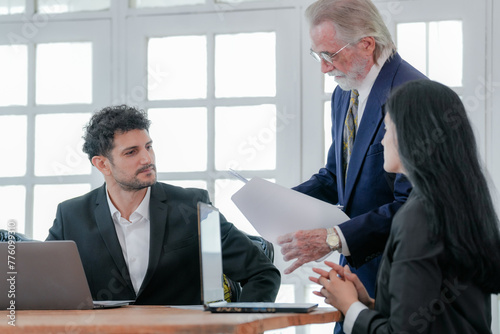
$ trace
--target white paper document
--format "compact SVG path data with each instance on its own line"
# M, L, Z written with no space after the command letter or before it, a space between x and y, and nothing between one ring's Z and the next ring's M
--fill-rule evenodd
M296 191L265 180L260 178L253 178L232 196L232 200L261 236L275 244L278 236L299 230L307 230L311 229L332 227L349 220L349 217L338 207Z

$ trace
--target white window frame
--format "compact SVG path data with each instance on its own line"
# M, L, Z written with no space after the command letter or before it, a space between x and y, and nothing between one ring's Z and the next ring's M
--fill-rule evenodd
M244 25L259 24L261 13L287 9L287 18L277 18L277 24L288 29L277 50L277 91L276 103L280 106L287 106L298 118L289 133L280 134L276 170L254 173L255 176L275 178L279 184L290 187L306 180L324 166L324 123L323 118L324 102L329 101L332 94L323 92L323 76L318 65L309 56L310 41L307 24L304 19L304 9L315 0L277 0L230 4L216 4L215 0L208 0L206 5L165 8L128 9L128 1L113 0L109 11L57 14L51 15L46 25L38 21L39 31L29 41L29 76L33 79L34 69L34 50L33 43L59 41L77 41L76 36L83 36L81 40L90 40L87 35L100 44L94 46L93 104L89 105L39 106L34 105L34 82L29 83L29 102L27 107L0 107L0 115L28 115L28 149L27 174L23 177L0 178L0 185L26 185L26 226L28 234L33 216L33 188L34 184L90 183L92 188L100 186L103 180L99 172L93 168L90 176L34 177L34 118L37 113L88 112L97 110L107 105L127 102L127 95L135 84L143 85L145 57L130 50L134 32L130 30L130 21L161 17L173 20L184 15L216 15L222 18L247 14L255 20L242 20ZM436 21L461 18L464 22L464 87L460 94L474 98L479 93L487 92L484 99L480 98L474 110L469 110L478 135L480 149L493 180L500 188L500 156L495 144L500 141L500 132L494 130L500 128L500 97L499 91L500 69L493 61L500 58L500 8L490 0L471 1L467 0L402 0L390 2L383 0L373 0L382 13L392 19ZM26 14L0 15L0 31L13 31L22 35L22 28L29 23L34 12L35 0L27 0ZM307 267L295 274L284 276L284 281L295 285L296 300L302 300L307 278L311 273ZM499 299L493 298L493 333L499 333ZM284 264L278 250L275 262L281 269L290 264ZM160 101L146 102L143 108L159 106ZM486 92L477 77L482 75L486 80ZM395 41L395 24L388 22ZM400 17L397 6L404 6L406 10ZM3 33L0 37L0 44L8 44ZM284 78L289 78L291 83L283 85ZM298 327L297 333L304 332Z
M0 23L0 29L8 33L0 35L0 45L19 44L28 45L28 97L26 106L14 106L0 107L0 115L27 115L27 166L25 176L0 178L0 185L22 185L26 187L25 213L25 233L29 236L33 235L34 185L77 183L90 184L92 188L101 183L102 178L94 168L89 175L36 176L34 171L35 147L35 119L37 115L45 114L74 113L88 113L109 104L111 91L110 69L111 63L111 49L110 45L111 33L110 21L101 19L93 20L89 22L67 22L51 15L40 15L32 22L23 19L16 23L11 17L8 23ZM37 105L35 101L35 79L36 45L44 43L60 43L63 42L91 42L93 71L92 76L92 104ZM55 130L65 124L55 124ZM56 208L47 208L47 210L53 210L55 218ZM21 18L20 14L14 16Z
M214 131L214 107L219 106L232 106L270 104L276 104L277 113L285 113L290 118L277 117L277 153L275 170L255 171L243 171L244 175L276 179L278 183L290 186L298 183L299 179L298 169L289 166L300 166L300 139L297 135L300 131L299 96L293 83L299 80L299 70L293 65L298 63L299 51L299 42L295 38L294 30L298 31L293 20L293 11L284 9L256 12L199 13L186 15L182 14L162 16L150 16L130 17L127 21L128 50L127 54L129 61L127 65L127 103L140 106L145 109L153 108L184 107L206 107L208 111L208 122L209 150L207 171L187 173L159 173L160 179L199 179L207 181L209 190L213 197L213 183L215 179L228 178L229 174L215 169L213 149ZM277 90L276 97L215 98L213 77L214 73L214 61L213 57L214 39L215 34L225 34L276 31L276 52ZM146 96L147 42L149 37L179 36L184 35L207 35L208 59L208 92L206 99L148 101ZM161 144L156 149L161 149Z
M385 13L388 20L387 24L391 33L396 41L396 25L400 23L430 21L461 20L463 35L463 86L454 90L462 97L472 123L474 127L479 150L483 158L487 160L486 151L486 101L476 96L476 89L486 82L486 47L485 43L486 37L486 1L482 0L472 2L464 0L453 1L449 0L434 1L430 0L420 0L418 1L402 1L396 4L388 2L378 3L380 9ZM425 11L420 10L425 7Z

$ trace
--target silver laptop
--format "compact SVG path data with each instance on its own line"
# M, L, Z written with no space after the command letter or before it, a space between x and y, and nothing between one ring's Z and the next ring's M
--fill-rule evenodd
M128 304L133 301L99 301L93 302L81 261L76 245L74 241L25 241L14 243L0 242L0 309L28 310L59 309L86 309L116 307Z
M201 277L201 282L202 302L205 309L215 313L223 312L252 313L267 313L271 312L304 313L310 312L318 306L318 304L310 303L283 303L261 302L226 302L224 299L223 276L222 258L220 230L220 214L217 208L205 203L198 202L198 221L200 245Z

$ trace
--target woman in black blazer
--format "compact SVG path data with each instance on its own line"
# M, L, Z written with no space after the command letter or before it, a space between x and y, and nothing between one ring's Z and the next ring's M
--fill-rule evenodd
M352 333L491 333L491 294L500 293L500 237L498 220L481 166L473 132L463 105L457 94L442 84L423 80L406 83L393 93L386 105L384 148L384 169L388 172L406 174L414 187L407 202L395 215L378 274L376 298L372 300L355 274L331 262L325 262L332 270L313 269L320 276L309 279L323 286L316 294L345 314L344 332Z

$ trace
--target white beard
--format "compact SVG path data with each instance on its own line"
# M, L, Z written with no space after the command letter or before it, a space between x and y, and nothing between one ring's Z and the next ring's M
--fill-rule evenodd
M338 70L334 70L327 73L330 76L335 76L334 80L336 81L340 88L346 91L350 91L350 90L358 88L366 76L365 70L368 60L362 59L358 59L353 62L353 65L349 73L345 73Z

